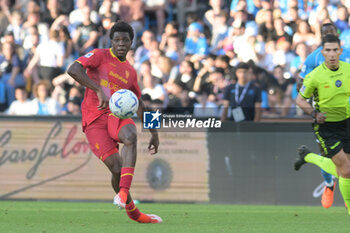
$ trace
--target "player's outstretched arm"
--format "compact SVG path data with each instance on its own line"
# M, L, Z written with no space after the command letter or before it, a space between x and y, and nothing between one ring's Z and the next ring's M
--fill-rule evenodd
M158 152L159 142L158 131L155 129L149 129L151 134L152 135L150 140L149 143L148 149L149 151L152 155L157 153ZM146 107L140 97L139 101L139 105L137 113L138 116L141 121L142 123L143 121L143 112L148 110L146 108Z
M99 104L98 109L101 110L108 107L109 100L107 96L105 95L100 86L90 79L85 70L81 64L77 62L73 62L69 67L67 71L68 74L75 80L82 85L96 92L97 95L99 99Z

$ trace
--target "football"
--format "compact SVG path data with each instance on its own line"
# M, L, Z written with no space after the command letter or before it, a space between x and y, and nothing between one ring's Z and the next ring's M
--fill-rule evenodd
M126 89L121 89L117 91L110 97L109 104L110 111L117 117L122 119L126 119L132 117L137 111L139 103L137 98L135 94L131 91Z

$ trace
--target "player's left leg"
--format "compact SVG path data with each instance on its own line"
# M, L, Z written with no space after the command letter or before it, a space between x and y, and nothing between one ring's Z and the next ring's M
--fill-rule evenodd
M111 138L118 142L122 142L124 144L120 154L121 154L121 164L120 175L119 190L118 194L116 198L119 198L118 203L121 208L125 208L129 191L132 181L134 173L134 168L136 163L137 151L137 133L135 124L132 119L120 119L111 114L108 118L108 132Z

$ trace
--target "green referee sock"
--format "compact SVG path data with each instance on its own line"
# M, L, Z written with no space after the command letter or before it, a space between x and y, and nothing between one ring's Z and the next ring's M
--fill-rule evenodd
M341 177L339 177L339 188L344 200L347 205L348 209L348 213L350 216L350 179Z
M329 173L338 178L339 177L336 170L336 167L332 160L326 157L324 157L314 153L310 153L306 155L304 159L306 162L314 164L318 166L328 173Z

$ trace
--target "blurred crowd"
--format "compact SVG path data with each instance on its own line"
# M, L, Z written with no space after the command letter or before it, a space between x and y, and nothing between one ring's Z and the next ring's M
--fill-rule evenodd
M4 0L0 0L0 112L15 115L79 115L84 93L84 89L65 73L68 65L80 56L95 48L110 48L109 31L114 22L121 19L130 23L136 33L128 59L138 72L138 77L143 99L148 106L170 112L192 113L199 116L219 116L225 88L236 82L235 66L243 62L249 66L248 80L261 89L261 105L264 117L294 117L302 114L295 108L296 88L296 80L307 55L321 44L320 26L325 23L333 23L337 26L344 48L350 48L350 29L349 24L350 0L172 0Z

